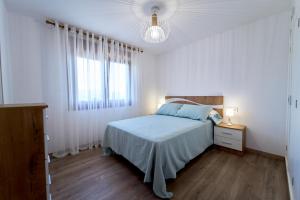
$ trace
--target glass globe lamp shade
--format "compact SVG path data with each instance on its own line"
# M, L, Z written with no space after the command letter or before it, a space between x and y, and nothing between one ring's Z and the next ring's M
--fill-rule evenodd
M153 22L151 21L146 21L142 26L141 33L143 40L149 43L159 43L164 42L168 38L170 30L169 27L168 23L165 21L156 21L158 22L153 24Z

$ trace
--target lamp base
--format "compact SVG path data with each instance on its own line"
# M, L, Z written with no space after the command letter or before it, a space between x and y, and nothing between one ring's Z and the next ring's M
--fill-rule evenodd
M227 125L232 126L234 124L231 122L231 118L229 116L228 119Z

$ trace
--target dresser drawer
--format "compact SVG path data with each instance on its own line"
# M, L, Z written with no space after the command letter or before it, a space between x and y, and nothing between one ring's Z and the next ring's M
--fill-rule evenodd
M240 141L233 139L229 138L216 135L215 134L214 142L215 144L225 147L236 150L241 151L243 150L242 145L242 141Z
M243 132L241 130L237 130L225 128L217 127L215 125L214 132L215 136L219 136L223 137L228 138L239 141L242 141L243 137Z

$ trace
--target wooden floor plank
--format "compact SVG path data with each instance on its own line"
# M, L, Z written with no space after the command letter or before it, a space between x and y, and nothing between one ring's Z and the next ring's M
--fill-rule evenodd
M167 188L174 193L174 199L217 200L279 200L288 200L289 198L286 173L284 160L270 158L251 152L246 153L243 157L217 149L210 149L190 162L184 169L177 173L177 179L167 181ZM87 200L126 200L145 199L147 200L158 199L153 193L151 184L143 184L143 173L131 164L125 159L119 156L103 156L100 149L85 151L75 156L68 156L64 158L54 160L50 165L50 171L52 178L51 192L54 200L76 200L80 199Z

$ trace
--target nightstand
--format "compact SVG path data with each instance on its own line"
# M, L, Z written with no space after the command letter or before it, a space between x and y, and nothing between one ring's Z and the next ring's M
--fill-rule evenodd
M228 125L224 123L221 123L221 124L214 126L214 144L219 146L224 147L227 149L235 150L236 152L243 153L245 148L246 136L246 126L242 125L234 124L232 125Z

